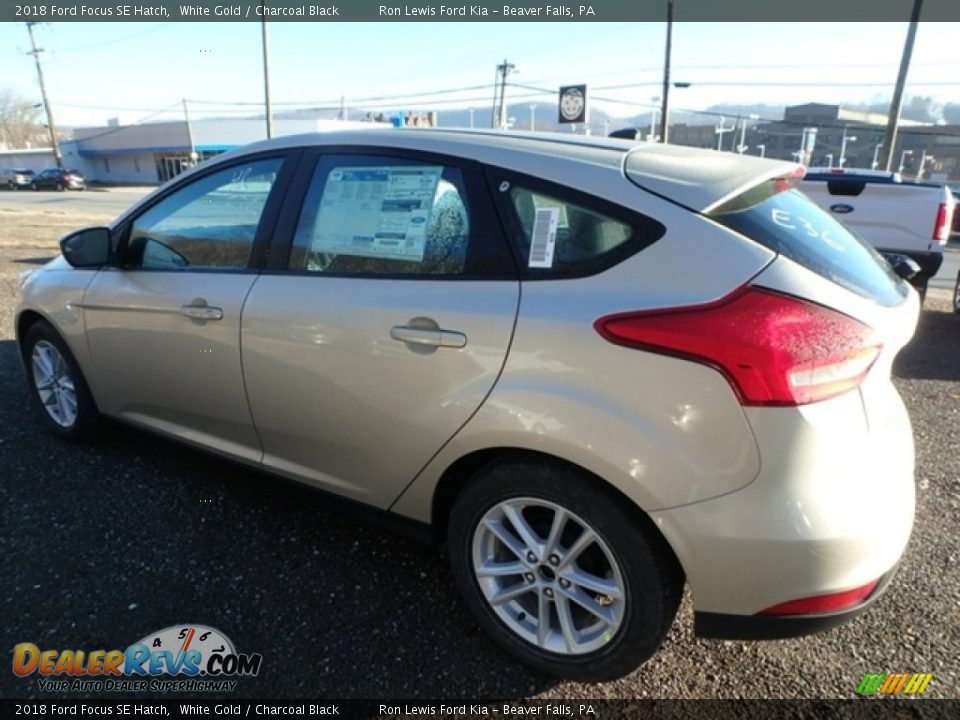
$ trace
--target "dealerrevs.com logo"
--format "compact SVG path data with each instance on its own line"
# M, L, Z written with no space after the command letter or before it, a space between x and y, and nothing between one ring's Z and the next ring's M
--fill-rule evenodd
M82 692L105 691L127 692L136 691L173 692L234 691L239 677L253 677L259 673L263 658L259 653L248 654L238 653L228 637L216 629L201 625L184 624L170 627L147 636L123 650L74 650L40 649L37 645L27 642L14 646L13 671L15 675L25 678L37 675L40 692L78 691Z

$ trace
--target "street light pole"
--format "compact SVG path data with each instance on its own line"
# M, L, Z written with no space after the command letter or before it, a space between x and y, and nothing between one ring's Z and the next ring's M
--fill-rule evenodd
M903 94L910 63L923 0L914 0L907 37L905 43L893 97L890 107L886 132L883 144L883 162L884 170L889 171L891 167L902 105Z
M908 150L904 150L901 154L900 165L899 163L898 173L902 174L904 169L905 164L905 160L907 156L912 156L914 151Z
M735 130L735 127L728 128L724 127L725 117L721 117L721 122L719 126L715 128L715 132L718 137L717 150L720 151L722 150L723 135L728 132L731 132Z
M765 144L761 144L757 145L760 155L758 155L762 158L766 157L765 156Z
M54 122L45 87L45 83L39 56L43 49L36 47L33 31L34 22L26 23L31 43L32 51L27 54L32 54L35 60L43 104L47 121L47 125L49 133L55 161L58 168L63 169L63 163L62 154L58 139Z
M530 128L531 132L535 131L535 118L536 108L537 108L536 104L530 104L529 109L530 107Z
M846 162L846 158L845 154L846 148L848 142L855 142L858 138L855 136L847 136L847 127L844 127L843 131L841 149L838 163L840 168L844 167Z
M875 148L873 159L871 166L871 169L876 170L879 163L878 158L879 152L883 144L877 144Z

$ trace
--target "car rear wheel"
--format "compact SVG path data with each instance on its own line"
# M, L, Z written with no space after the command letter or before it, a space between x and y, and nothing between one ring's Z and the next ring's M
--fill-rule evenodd
M8 186L9 190L14 191L18 189L17 183L13 181L9 181Z
M454 579L468 606L482 625L503 648L525 664L547 674L585 681L607 680L623 676L638 667L659 648L675 616L683 588L683 575L670 549L645 515L573 468L546 462L511 462L490 467L478 473L456 499L449 518L449 550Z
M37 184L32 182L30 186L33 191L39 191L39 188Z
M72 354L64 341L49 323L41 321L30 327L26 334L23 347L25 363L33 395L41 408L48 427L61 436L73 440L90 440L95 437L99 423L99 413L85 380Z
M56 191L61 192L65 191L65 187L63 183L59 182L58 181L55 185L55 187Z

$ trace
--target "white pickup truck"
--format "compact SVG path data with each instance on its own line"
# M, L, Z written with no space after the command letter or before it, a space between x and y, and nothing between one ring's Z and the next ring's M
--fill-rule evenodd
M898 253L908 256L920 266L920 271L911 280L923 297L928 281L940 270L944 250L950 235L955 202L953 194L943 185L907 182L895 173L856 169L822 168L811 167L798 188L881 253Z

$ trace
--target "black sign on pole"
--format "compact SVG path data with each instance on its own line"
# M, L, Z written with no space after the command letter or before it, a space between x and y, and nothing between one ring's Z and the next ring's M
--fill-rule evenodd
M581 85L563 86L559 89L558 122L562 124L580 124L588 122L587 89L587 85Z

